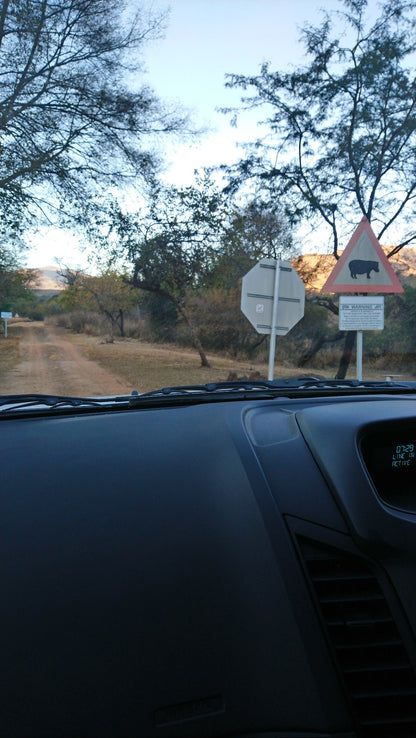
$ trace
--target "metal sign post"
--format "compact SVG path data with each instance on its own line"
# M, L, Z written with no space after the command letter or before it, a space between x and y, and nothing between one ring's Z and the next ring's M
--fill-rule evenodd
M7 320L12 318L13 317L11 312L3 312L2 310L1 315L1 319L3 319L5 323L5 337L7 337Z
M362 368L363 346L363 334L362 330L358 330L357 333L357 352L356 350L357 355L356 359L357 369L357 380L362 381Z
M277 318L279 298L280 270L280 260L277 260L276 264L274 286L273 300L272 319L270 338L269 356L268 375L268 380L272 380L274 373L275 350L276 342L276 334Z

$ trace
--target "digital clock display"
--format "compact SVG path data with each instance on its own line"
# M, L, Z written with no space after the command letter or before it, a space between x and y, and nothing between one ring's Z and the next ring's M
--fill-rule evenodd
M392 468L410 467L415 465L415 443L407 443L405 444L397 444L393 449L392 458L391 462Z
M361 441L361 452L367 469L376 490L381 499L390 505L411 512L416 512L416 420L389 424L389 429L378 430L368 433Z

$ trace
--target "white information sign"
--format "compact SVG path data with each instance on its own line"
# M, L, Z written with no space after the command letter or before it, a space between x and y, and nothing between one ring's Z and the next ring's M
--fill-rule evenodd
M351 330L357 331L370 330L380 330L384 329L384 296L341 296L339 302L339 329L348 331Z
M5 324L4 329L4 334L6 338L8 334L7 327L8 327L7 323L8 319L10 319L12 318L12 314L11 312L1 311L1 316L0 314L1 319L3 319Z

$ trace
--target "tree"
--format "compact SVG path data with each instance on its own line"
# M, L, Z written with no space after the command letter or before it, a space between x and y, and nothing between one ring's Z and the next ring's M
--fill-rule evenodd
M321 26L305 26L302 37L309 65L286 73L273 72L268 63L262 66L260 76L228 75L228 86L254 89L254 95L245 101L244 108L267 105L272 112L265 122L271 134L255 144L255 150L261 152L239 162L236 182L254 177L270 195L284 203L287 215L295 224L312 219L314 225L324 222L331 231L334 256L338 256L340 231L350 230L364 214L377 232L378 239L387 238L394 228L404 234L393 253L416 239L414 223L416 196L416 80L407 66L416 50L415 17L416 4L407 0L385 0L380 17L367 30L365 12L368 0L344 0L345 12L336 14L345 22L341 38L351 41L347 46L342 44L332 16L326 15Z
M291 231L285 217L280 211L279 207L273 204L263 202L258 196L244 205L234 207L229 214L222 231L219 246L215 252L215 257L211 268L205 279L206 285L228 289L239 287L241 279L250 268L262 257L285 258L293 258L296 252Z
M306 65L287 72L273 72L268 64L264 64L258 76L228 75L228 86L255 92L244 101L244 108L268 106L270 113L265 121L268 133L239 165L228 188L233 189L253 178L269 196L285 204L286 214L294 224L308 223L313 227L324 225L331 236L333 254L337 259L340 243L365 214L379 238L396 243L389 256L415 241L416 185L416 81L411 69L411 57L416 51L415 14L416 4L411 0L385 0L378 18L371 26L366 22L367 0L343 0L345 11L330 15L325 13L321 25L303 27L302 39L307 59Z
M214 252L211 265L203 279L199 296L195 296L191 302L194 306L193 313L197 315L197 310L205 301L204 325L199 328L205 344L217 349L232 351L236 355L241 350L251 357L257 348L267 340L267 335L257 336L241 312L241 279L263 257L293 258L296 250L290 229L278 206L265 203L259 197L249 201L245 204L233 206L224 222L217 247Z
M1 246L0 249L0 309L6 311L21 312L23 307L32 305L36 299L32 289L36 283L36 275L32 270L22 269L18 267L18 260L16 255L11 250Z
M114 270L108 269L97 276L91 276L69 268L65 268L60 273L67 287L65 296L61 300L67 307L98 311L108 319L111 327L111 340L114 336L114 329L118 330L120 336L124 337L124 320L125 312L137 305L137 295L131 286L127 284L123 277Z
M0 148L0 209L17 228L23 216L30 222L54 209L56 213L66 213L84 203L89 193L103 183L119 185L128 179L151 176L156 160L146 142L153 144L154 136L183 129L184 117L166 109L148 87L136 85L141 72L140 57L145 41L160 35L164 17L151 16L143 7L132 13L132 5L121 0L0 0ZM127 73L135 80L135 89L126 85Z
M106 248L112 263L119 262L129 272L126 280L134 287L167 298L185 321L201 359L201 366L210 366L205 352L186 308L186 294L196 287L212 262L219 234L223 225L225 206L219 193L206 177L195 185L184 188L162 187L155 188L151 194L150 206L147 211L135 213L123 211L116 202L107 213L107 232L103 235L104 221L100 220L101 233L93 224L90 230L91 236L98 240L99 254Z

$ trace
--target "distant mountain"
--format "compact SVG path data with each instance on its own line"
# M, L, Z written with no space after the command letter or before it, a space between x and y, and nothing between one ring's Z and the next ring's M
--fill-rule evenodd
M62 278L59 275L57 267L53 266L46 266L42 267L39 267L35 269L26 270L33 273L33 285L32 290L38 297L51 297L60 292L64 289Z
M311 254L305 254L298 257L292 262L294 267L304 282L308 291L319 292L337 263L333 255ZM64 288L62 279L59 275L57 267L53 266L46 266L28 270L34 272L34 281L33 292L40 297L51 297L61 292ZM404 247L397 255L392 258L390 262L400 281L416 287L416 247ZM383 250L387 254L392 250L393 246L383 246Z
M292 262L295 269L306 285L306 289L312 292L319 292L337 263L333 255L305 254L300 256ZM401 282L416 286L416 247L404 247L400 252L389 260L392 267ZM383 250L387 255L394 247L392 246L382 246Z

